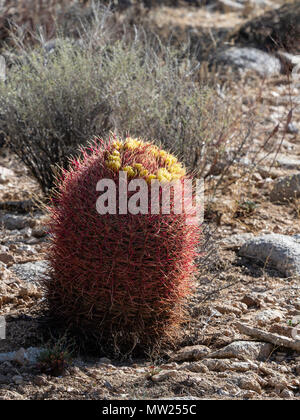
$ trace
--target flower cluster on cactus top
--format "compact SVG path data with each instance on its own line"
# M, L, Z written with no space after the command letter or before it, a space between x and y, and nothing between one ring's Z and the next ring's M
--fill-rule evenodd
M123 171L127 172L128 177L131 178L137 176L145 178L148 183L151 183L151 179L156 179L162 182L170 182L182 178L186 173L185 169L175 156L166 152L166 151L160 149L155 145L148 142L146 143L139 139L129 137L124 141L117 139L112 144L112 149L106 159L106 166L115 172ZM151 173L139 163L133 163L132 166L122 165L124 154L128 151L133 151L144 146L148 146L146 151L158 160L159 167L155 173Z

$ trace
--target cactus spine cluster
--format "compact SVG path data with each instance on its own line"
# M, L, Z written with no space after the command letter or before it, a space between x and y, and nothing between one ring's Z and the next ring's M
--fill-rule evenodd
M115 137L107 143L98 139L89 147L81 151L83 157L72 161L71 167L63 172L56 195L50 208L52 241L49 253L51 268L51 279L46 282L48 302L51 313L68 327L83 331L87 336L92 337L101 345L112 342L127 350L135 345L145 347L154 345L158 340L169 340L178 333L178 326L184 319L184 305L186 298L193 289L197 246L201 234L199 226L186 224L186 213L176 214L98 214L96 204L99 193L95 188L100 179L112 179L117 183L120 171L126 172L129 180L142 178L150 185L153 179L165 183L175 180L182 182L187 177L185 169L178 159L150 142L128 137L124 140Z

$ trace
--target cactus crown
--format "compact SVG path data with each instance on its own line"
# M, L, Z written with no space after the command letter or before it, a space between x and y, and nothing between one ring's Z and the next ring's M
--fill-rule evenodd
M179 179L185 176L186 172L184 168L174 155L170 154L165 151L160 149L155 145L149 142L145 142L139 139L129 137L124 141L117 139L112 143L111 148L106 157L106 166L115 172L122 171L126 171L129 178L138 177L143 177L149 184L152 179L157 179L162 182L168 182ZM135 162L134 156L134 152L143 149L148 161L151 158L156 161L158 168L152 173L142 165L144 163ZM128 152L133 153L133 161L131 165L125 164L123 162L128 160Z

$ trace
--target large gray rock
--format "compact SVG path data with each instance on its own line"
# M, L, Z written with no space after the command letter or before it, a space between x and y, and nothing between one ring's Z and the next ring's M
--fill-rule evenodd
M267 234L265 235L259 236L246 242L241 248L239 252L240 256L256 259L264 264L266 263L277 270L286 277L300 275L300 235L289 236L278 234Z
M276 181L272 190L270 196L271 201L276 202L280 202L289 201L296 198L300 198L300 173L294 175L282 177Z
M300 45L299 41L300 31L300 0L285 3L282 7L270 10L254 18L247 21L244 25L240 26L230 35L229 40L241 45L254 46L269 51L280 49L290 53L296 54L300 54Z
M17 351L5 353L0 353L0 362L15 361L19 363L20 364L34 364L37 362L38 358L45 349L33 347L31 347L27 349L21 348Z
M216 57L215 61L218 66L222 65L231 67L236 70L245 71L250 70L254 71L263 77L271 76L276 74L280 74L282 69L281 61L276 57L266 52L259 50L255 48L247 47L232 47L224 51L219 52Z
M44 260L40 260L42 261L30 262L22 264L14 264L9 268L18 276L20 280L27 282L38 283L42 281L48 277L49 269L49 263Z

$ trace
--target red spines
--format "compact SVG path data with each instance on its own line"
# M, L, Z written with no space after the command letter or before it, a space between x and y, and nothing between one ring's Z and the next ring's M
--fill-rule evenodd
M158 339L176 334L178 325L181 321L182 307L184 300L193 288L194 261L200 236L200 227L186 224L186 214L150 215L99 215L96 210L96 201L99 195L96 189L97 182L104 178L114 179L118 183L118 173L113 172L105 163L106 156L112 151L112 141L108 145L96 142L80 161L74 161L71 168L67 171L58 187L58 193L54 204L50 210L52 242L49 257L52 270L52 279L46 283L50 309L54 316L64 321L66 325L81 329L89 335L103 341L110 340L115 334L120 338L120 342L127 346L132 345L133 338L143 344L151 345ZM161 158L155 159L149 153L149 145L143 144L134 150L125 150L121 158L122 166L140 164L151 173L164 164Z

